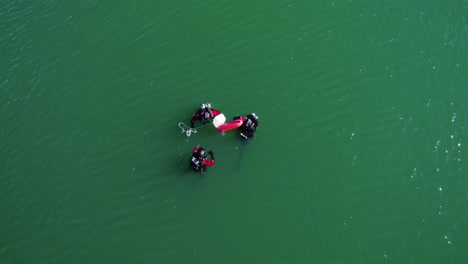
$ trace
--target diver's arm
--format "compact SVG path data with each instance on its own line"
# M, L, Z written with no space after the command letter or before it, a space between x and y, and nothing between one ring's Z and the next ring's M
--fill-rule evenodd
M203 163L204 166L213 166L215 163L215 158L214 154L212 150L211 149L208 153L211 157L211 159L209 160L205 159Z
M197 113L192 117L191 122L191 128L194 128L194 124L196 121L201 119L201 114L199 113Z
M213 114L213 118L214 117L218 115L222 113L220 111L215 109L211 109L211 113Z

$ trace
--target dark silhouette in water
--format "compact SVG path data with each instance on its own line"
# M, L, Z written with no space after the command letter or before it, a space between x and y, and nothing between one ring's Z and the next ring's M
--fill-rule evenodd
M242 140L240 144L238 152L239 152L238 157L233 166L234 170L236 171L240 171L243 158L245 149L247 146L249 142L250 141L244 140Z
M211 158L207 160L206 154L206 150L200 146L196 146L193 150L192 152L192 156L190 159L190 164L191 166L195 171L203 173L203 172L207 171L207 167L212 166L215 164L215 159L214 152L211 150L208 151L208 153Z
M240 133L239 133L242 139L248 140L253 138L257 128L259 124L258 120L258 116L254 113L252 113L245 116L235 116L234 119L235 120L237 119L242 120L242 125L239 127Z

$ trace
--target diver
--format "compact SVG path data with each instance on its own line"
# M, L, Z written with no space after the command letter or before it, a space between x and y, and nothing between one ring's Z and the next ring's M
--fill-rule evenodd
M211 108L211 104L209 103L205 103L200 105L200 109L194 114L191 120L191 127L193 130L195 121L199 121L205 124L212 122L214 118L215 117L222 113L218 110L214 109Z
M254 113L252 113L242 117L238 116L234 117L234 120L243 118L244 120L242 124L239 128L240 130L240 136L245 139L249 139L253 138L255 132L258 127L258 116Z
M208 160L206 156L206 151L203 147L198 146L193 149L192 153L192 157L190 159L190 165L195 171L199 172L203 172L208 171L206 167L215 165L215 158L214 154L212 150L209 150L208 153L210 155L210 159Z

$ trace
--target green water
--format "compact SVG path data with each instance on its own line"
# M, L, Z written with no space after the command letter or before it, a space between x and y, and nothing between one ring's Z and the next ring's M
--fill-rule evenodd
M468 94L468 1L146 1L123 1L2 1L0 16L0 263L391 263L466 263L468 256L468 209L467 150ZM228 117L255 112L261 118L256 138L244 145L234 133L221 134L209 125L187 138L176 125L180 122L187 123L201 102L209 102ZM203 177L186 170L192 147L199 144L216 152L217 163Z

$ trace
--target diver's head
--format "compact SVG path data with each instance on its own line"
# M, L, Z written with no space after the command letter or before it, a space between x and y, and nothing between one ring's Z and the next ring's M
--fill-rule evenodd
M209 103L203 103L205 104L201 104L200 108L202 109L200 110L207 110L207 111L211 110L211 104Z
M198 156L198 158L201 159L205 158L205 150L204 149L200 149L198 153L199 158Z
M256 119L254 120L258 120L258 116L254 113L250 114Z

